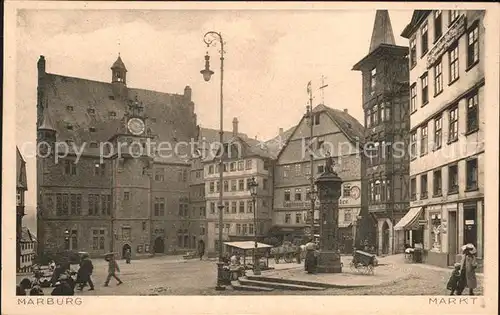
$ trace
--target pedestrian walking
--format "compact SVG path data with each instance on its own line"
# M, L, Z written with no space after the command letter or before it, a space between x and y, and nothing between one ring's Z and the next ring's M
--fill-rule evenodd
M462 249L463 252L461 264L461 271L459 285L457 289L457 295L461 295L466 286L469 290L469 295L474 295L474 290L477 286L476 270L477 266L477 262L476 257L477 251L474 245L469 243L463 246Z
M200 260L202 260L203 255L204 257L205 249L205 245L203 241L204 240L200 240L198 243L198 252Z
M312 237L309 242L306 245L305 269L306 272L310 274L311 273L315 273L316 271L316 253L315 255L316 248L316 244L314 243Z
M117 285L119 285L123 283L121 279L116 275L116 272L120 272L119 266L118 265L114 256L114 254L112 254L107 257L108 265L108 273L104 286L108 286L110 281L112 277L116 279L118 281Z
M455 291L456 293L458 288L459 288L460 283L460 276L461 264L459 263L455 263L454 265L454 269L451 275L447 284L447 289L450 290L450 295L454 295Z
M92 280L91 277L93 270L93 265L88 254L86 253L82 255L82 258L80 263L80 267L78 271L77 280L78 278L77 283L79 283L79 288L77 289L81 292L87 283L90 287L89 291L94 290L94 285Z
M131 262L131 250L129 249L128 248L125 252L125 259L127 264L130 264Z

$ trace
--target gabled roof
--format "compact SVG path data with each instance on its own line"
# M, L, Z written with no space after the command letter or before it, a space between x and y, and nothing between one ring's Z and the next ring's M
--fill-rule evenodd
M21 242L27 242L25 243L32 242L36 242L37 240L34 234L26 227L22 227L21 240Z
M363 125L356 119L346 112L336 109L331 108L322 104L315 107L312 111L314 113L323 112L327 113L330 118L338 127L342 133L346 136L348 140L362 148L365 142L365 129ZM301 124L305 118L303 115L298 124L294 127L292 132L288 138L284 146L275 159L279 159L285 148L291 140L296 131Z
M256 144L248 138L244 138L240 136L235 136L237 137L233 137L223 144L226 145L230 145L236 143L240 144L241 150L241 156L238 158L244 158L253 156L257 156L266 159L271 159L273 158L264 142L260 142ZM219 154L221 149L220 147L213 152L206 152L207 154L202 162L206 162L213 161ZM235 153L231 153L238 155L239 151ZM227 154L225 153L226 158L228 158Z
M370 46L369 53L373 52L376 48L382 44L391 45L396 45L395 40L390 19L389 15L388 10L377 10L376 12L372 34Z
M432 13L432 10L414 10L413 13L412 18L410 22L404 29L401 34L402 37L407 38L407 39L411 37L416 30L424 21L429 14Z
M284 147L288 140L292 134L296 126L294 126L275 137L265 142L266 145L268 149L270 155L276 158Z
M26 167L26 163L21 154L17 146L16 147L16 188L21 189L28 190L27 184Z

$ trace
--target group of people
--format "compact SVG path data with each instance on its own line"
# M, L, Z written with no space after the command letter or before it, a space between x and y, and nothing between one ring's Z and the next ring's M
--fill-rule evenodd
M78 272L71 271L69 263L60 263L56 264L52 260L49 264L49 270L52 271L52 277L50 283L53 288L51 295L64 295L66 296L75 294L75 288L81 292L86 285L90 286L89 291L96 290L91 276L93 272L94 267L89 255L86 253L81 256ZM41 275L41 271L35 271L33 281L27 278L23 278L20 283L16 286L16 295L25 295L29 289L29 295L44 295L40 282ZM108 274L103 286L108 286L111 278L115 278L120 286L123 282L117 275L120 269L116 260L113 254L109 254L104 258L108 263ZM126 259L127 263L130 263L130 255ZM76 279L72 278L76 273Z
M461 262L454 265L454 269L449 280L447 284L447 289L450 290L450 295L462 295L462 293L466 287L469 289L469 295L474 295L474 290L477 286L476 269L478 265L476 258L477 250L473 244L468 244L463 246L462 251L463 253Z

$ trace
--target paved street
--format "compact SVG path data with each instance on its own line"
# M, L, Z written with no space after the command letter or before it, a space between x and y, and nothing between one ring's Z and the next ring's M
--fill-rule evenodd
M93 277L96 287L96 291L89 291L77 292L78 295L260 295L262 292L248 292L228 290L221 292L214 291L216 279L215 261L184 260L179 256L165 256L133 261L129 266L123 261L119 261L121 270L120 276L124 282L121 286L116 286L116 281L112 279L109 287L102 287L106 277L107 267L104 260L94 260L95 270ZM448 295L445 286L451 271L426 265L401 263L398 257L394 258L380 258L381 264L388 263L378 268L394 268L399 273L403 272L409 274L405 279L380 286L364 288L340 289L330 289L314 292L314 295ZM267 294L280 295L304 294L304 292L276 290ZM476 294L482 294L482 288L477 288ZM297 268L297 264L286 264L293 268ZM51 289L45 289L46 294L50 294ZM480 286L483 278L478 277ZM283 263L280 268L288 268ZM17 277L19 281L23 277ZM346 256L344 263L348 260Z

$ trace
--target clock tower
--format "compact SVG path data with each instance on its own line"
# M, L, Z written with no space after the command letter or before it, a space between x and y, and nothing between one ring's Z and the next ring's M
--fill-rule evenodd
M147 126L147 118L145 114L143 105L136 96L134 101L129 100L127 104L127 110L123 117L120 130L111 140L113 147L113 178L112 183L114 199L111 224L114 237L111 238L111 248L121 256L129 249L134 257L145 255L142 245L150 245L151 232L151 171L153 167L153 156L149 147L152 136Z

